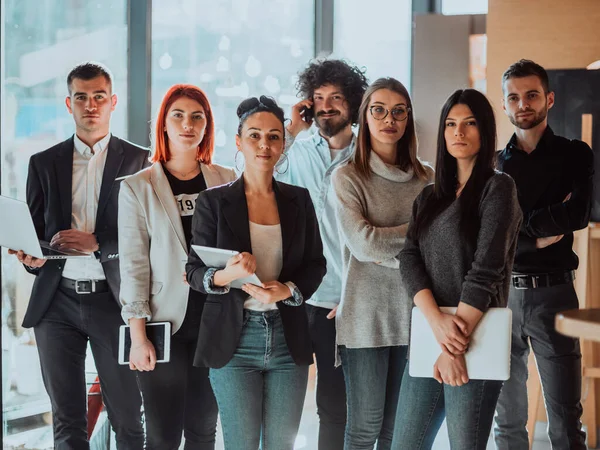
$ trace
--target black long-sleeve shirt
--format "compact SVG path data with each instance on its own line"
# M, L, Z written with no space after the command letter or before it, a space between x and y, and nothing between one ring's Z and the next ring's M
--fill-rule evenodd
M571 140L555 135L548 126L535 149L529 154L517 147L516 135L513 135L505 149L498 153L498 165L499 169L512 176L516 183L519 201L523 212L523 219L518 238L518 242L513 271L519 273L548 273L575 270L578 266L578 257L573 251L573 232L586 227L589 221L592 199L594 167L593 162L593 152L586 143L576 140ZM561 241L542 249L536 249L536 238L563 235Z

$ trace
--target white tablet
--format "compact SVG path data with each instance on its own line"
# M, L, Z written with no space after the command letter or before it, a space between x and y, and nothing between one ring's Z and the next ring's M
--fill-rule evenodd
M170 362L171 322L151 322L146 324L146 333L148 340L150 340L155 348L157 363ZM130 351L131 347L130 325L121 325L119 332L119 346L118 363L122 365L129 364Z
M226 267L227 261L233 256L234 256L240 253L234 250L229 250L211 247L192 245L192 248L195 252L202 260L206 266L222 269ZM248 283L260 286L262 283L255 273L250 276L235 280L231 283L231 287L241 289L242 285Z

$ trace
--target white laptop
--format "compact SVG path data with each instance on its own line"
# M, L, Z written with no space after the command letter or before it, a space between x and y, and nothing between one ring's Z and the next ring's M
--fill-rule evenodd
M204 246L192 245L191 247L204 263L207 267L213 267L221 269L226 267L227 261L233 256L234 256L240 253L236 251ZM236 280L231 283L231 287L241 289L242 285L248 283L260 286L262 283L256 274L249 275L250 276Z
M59 250L52 247L46 242L38 239L28 205L24 202L8 197L0 196L0 211L2 214L2 220L0 220L0 246L15 250L21 250L26 254L42 259L91 258L92 254L80 252L75 250Z
M510 367L512 324L512 311L507 308L490 308L483 316L471 336L468 350L465 356L469 379L486 380L508 380L510 376ZM409 376L432 378L434 365L442 351L427 320L418 307L414 307L412 312L409 360ZM441 307L442 312L455 315L457 307Z

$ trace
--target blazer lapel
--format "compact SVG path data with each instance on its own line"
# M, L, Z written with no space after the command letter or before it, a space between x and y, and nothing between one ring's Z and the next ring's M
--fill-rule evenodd
M73 137L63 142L62 146L58 152L55 161L55 169L57 178L58 192L62 209L62 228L68 229L71 228L72 200L72 187L73 165L74 139Z
M239 248L231 249L241 252L252 252L250 235L247 203L245 194L243 177L241 177L229 186L222 188L228 190L223 198L225 201L223 207L223 214L227 223L233 234L238 239Z
M150 180L155 193L163 207L173 229L185 253L188 253L184 231L182 226L180 214L171 187L165 174L161 163L158 162L153 164L151 171L151 175Z
M284 269L287 265L287 260L290 254L289 249L293 241L293 237L295 232L299 210L296 201L295 193L287 189L283 184L273 180L274 189L279 213L282 235L283 265Z
M218 171L212 167L201 163L201 169L207 188L218 186L224 184L224 180L222 180Z
M104 170L98 204L96 219L96 224L99 217L102 217L104 210L107 205L110 194L124 159L124 152L118 138L112 136L109 142Z

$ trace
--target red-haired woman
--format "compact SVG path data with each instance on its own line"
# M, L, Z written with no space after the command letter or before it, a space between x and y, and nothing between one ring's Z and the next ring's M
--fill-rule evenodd
M233 181L236 177L234 170L211 163L214 147L214 122L209 102L204 92L195 86L178 84L170 88L163 99L156 120L153 165L122 181L119 196L120 214L118 223L121 282L120 300L123 305L122 317L131 327L130 369L137 370L144 403L148 449L170 450L179 448L183 429L186 449L214 449L217 417L217 406L208 378L208 369L192 366L205 295L188 288L184 274L191 237L191 224L198 194L205 189ZM156 353L152 343L146 338L146 321L167 321L173 324L169 363L156 363Z

